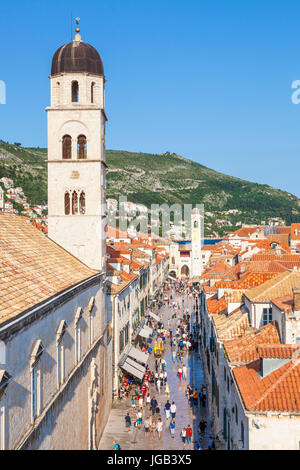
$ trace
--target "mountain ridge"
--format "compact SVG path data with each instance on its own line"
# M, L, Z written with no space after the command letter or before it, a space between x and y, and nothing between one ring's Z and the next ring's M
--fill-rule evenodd
M222 235L244 224L267 224L271 221L288 224L300 221L300 200L295 195L268 185L251 182L216 171L183 156L169 153L157 154L116 150L106 150L107 172L107 197L118 199L120 195L127 196L129 201L146 205L166 203L170 205L175 203L182 204L204 204L206 214L205 221L205 227L206 235L211 236ZM18 186L22 186L28 198L34 203L45 203L47 199L47 149L31 147L25 148L18 144L10 144L0 140L0 177L5 176L12 177Z

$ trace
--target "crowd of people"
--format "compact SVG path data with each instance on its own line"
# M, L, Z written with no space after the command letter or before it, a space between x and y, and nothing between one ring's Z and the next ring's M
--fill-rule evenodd
M154 332L149 344L143 349L150 355L156 351L149 345L160 337L166 346L169 345L173 366L172 371L167 372L167 363L162 354L154 358L153 369L150 378L150 386L145 395L138 398L134 394L131 399L132 411L132 417L128 411L125 417L125 428L129 432L132 426L144 431L145 439L161 441L163 433L168 432L173 440L177 434L181 441L184 448L190 448L193 440L195 449L203 449L204 438L207 428L207 421L202 417L197 427L194 426L194 436L192 427L189 423L180 429L176 428L176 417L177 409L175 400L171 398L173 394L170 389L168 373L173 373L175 367L179 385L186 381L186 388L185 395L190 407L194 409L194 416L198 415L201 408L206 408L206 388L203 383L199 389L190 382L187 366L191 351L197 351L198 345L197 328L194 328L191 321L193 312L188 310L193 304L192 299L193 295L189 286L181 282L169 287L168 296L164 291L164 295L159 304L159 308L164 304L169 306L165 319L151 324ZM208 442L208 449L214 449L214 441L211 437Z

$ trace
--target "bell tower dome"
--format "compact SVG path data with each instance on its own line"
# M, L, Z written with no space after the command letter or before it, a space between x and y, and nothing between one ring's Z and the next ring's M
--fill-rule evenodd
M55 53L52 60L50 80L51 92L51 106L46 108L48 119L48 236L92 269L105 270L106 186L105 140L105 127L107 119L105 113L105 99L104 95L105 81L103 64L99 54L94 47L82 41L77 18L76 36L71 43L61 46Z

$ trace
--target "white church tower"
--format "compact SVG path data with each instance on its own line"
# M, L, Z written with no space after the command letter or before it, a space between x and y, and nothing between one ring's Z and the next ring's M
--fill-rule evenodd
M201 226L202 228L201 221L202 223L201 217L202 217L199 209L195 207L192 211L191 225L192 237L192 246L191 257L192 255L191 264L191 279L198 277L202 274L202 264L201 253L202 233Z
M91 268L98 270L105 270L106 204L105 198L106 180L105 145L105 126L106 122L104 89L105 83L103 64L96 49L82 41L77 19L76 38L70 43L59 48L53 56L50 79L51 85L51 105L46 109L48 117L48 234L50 238Z

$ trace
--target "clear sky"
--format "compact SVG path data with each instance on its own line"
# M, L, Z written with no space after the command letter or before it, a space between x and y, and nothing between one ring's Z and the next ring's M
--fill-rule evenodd
M82 39L97 48L103 60L106 78L106 109L109 120L107 131L107 148L159 153L168 151L178 153L219 171L256 182L266 183L293 193L300 197L300 105L291 104L292 82L300 78L300 0L98 0L72 1L2 0L0 18L1 47L0 52L0 79L7 83L7 105L0 105L0 138L13 142L17 141L26 146L47 146L47 126L45 108L49 103L49 76L52 56L57 48L70 40L70 11L81 18L80 24Z

